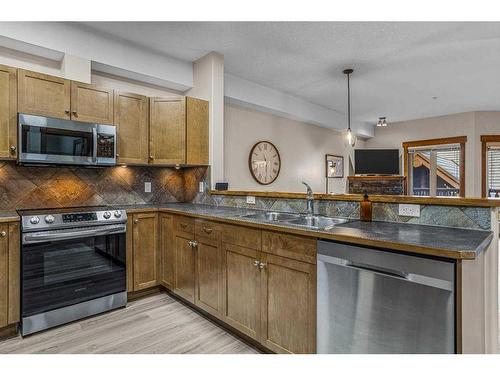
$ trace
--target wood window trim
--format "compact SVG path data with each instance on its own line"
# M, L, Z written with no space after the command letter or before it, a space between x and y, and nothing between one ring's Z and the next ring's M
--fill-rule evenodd
M481 173L482 185L481 183L482 189L482 198L487 196L486 190L487 192L487 149L488 143L495 143L500 142L500 135L481 135L480 139L482 144L481 151Z
M415 141L403 142L402 145L404 152L404 156L403 160L404 166L404 176L406 177L405 190L405 195L410 191L409 186L409 174L408 167L409 157L408 152L409 148L422 147L441 145L450 144L460 144L460 186L459 197L465 197L465 165L466 161L465 154L465 147L467 140L467 136L459 136L457 137L453 137L430 139Z

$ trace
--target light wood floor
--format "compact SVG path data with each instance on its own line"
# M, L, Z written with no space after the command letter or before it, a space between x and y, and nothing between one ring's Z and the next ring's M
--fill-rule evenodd
M114 353L118 354L141 353L199 353L227 353L232 354L259 353L255 349L171 297L167 294L163 293L130 302L126 308L117 310L35 334L25 338L17 337L0 342L0 353Z

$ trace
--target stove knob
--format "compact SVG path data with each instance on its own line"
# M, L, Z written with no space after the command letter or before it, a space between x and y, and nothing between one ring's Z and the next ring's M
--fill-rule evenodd
M34 216L30 218L30 223L33 224L38 224L40 220L41 219L37 216Z
M114 215L116 218L120 218L122 216L121 211L117 210L114 212Z
M48 215L46 216L45 217L45 222L48 224L50 224L54 222L55 221L55 217L52 215Z
M104 212L103 216L105 219L109 219L111 217L111 213L109 211L105 211L107 212Z

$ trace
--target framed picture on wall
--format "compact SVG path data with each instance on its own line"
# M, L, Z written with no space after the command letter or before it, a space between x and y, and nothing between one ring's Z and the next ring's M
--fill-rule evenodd
M329 178L343 178L344 176L344 158L345 157L336 155L326 154L325 161L326 159L326 177Z

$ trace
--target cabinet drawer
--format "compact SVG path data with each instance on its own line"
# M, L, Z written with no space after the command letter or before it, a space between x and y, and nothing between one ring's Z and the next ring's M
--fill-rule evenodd
M204 237L208 239L219 240L221 236L220 235L220 225L216 223L209 221L198 219L195 222L195 233L196 237Z
M316 262L316 240L313 238L304 237L288 234L273 232L263 231L262 236L262 251L271 254L279 255L285 257L315 264Z
M244 227L232 225L224 225L222 232L222 241L226 243L240 246L252 249L260 250L262 245L261 234L260 230L246 228Z
M187 234L194 234L195 225L194 218L192 218L181 216L175 216L174 219L174 231L183 232Z

